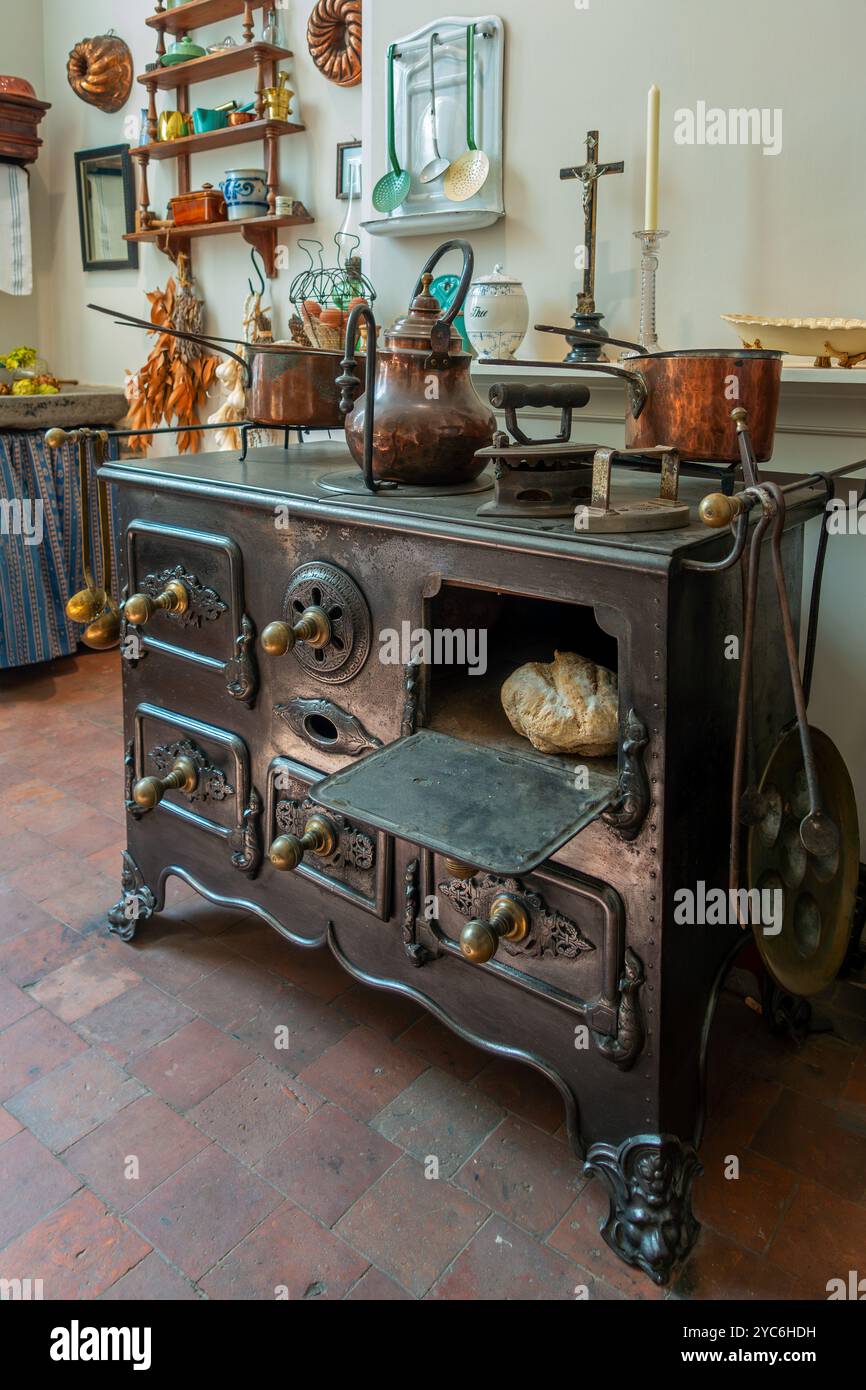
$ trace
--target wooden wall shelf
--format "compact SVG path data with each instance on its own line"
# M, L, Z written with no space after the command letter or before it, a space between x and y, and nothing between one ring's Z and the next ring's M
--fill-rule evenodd
M219 78L252 69L257 63L274 63L293 56L292 50L262 42L252 42L248 44L240 44L217 53L158 68L137 77L139 84L159 90L172 90Z
M176 160L177 170L177 192L182 195L193 191L190 155L263 140L270 217L189 227L149 229L129 234L126 240L153 244L174 260L182 253L188 256L193 238L238 233L260 252L270 279L276 274L277 233L281 227L308 225L314 221L303 204L293 203L293 216L275 216L279 182L279 140L285 135L303 132L304 126L291 121L271 119L266 113L265 90L278 84L278 63L293 56L291 50L255 39L255 13L269 8L273 0L191 0L172 9L160 8L145 21L157 34L157 63L166 52L166 35L185 35L198 28L243 15L243 42L215 53L165 67L160 64L137 79L148 92L147 128L149 142L130 151L136 163L138 188L136 226L147 229L151 219L148 174L150 161ZM188 90L191 86L255 68L255 122L166 142L158 141L157 92L175 91L175 109L188 113L192 108Z
M246 11L264 10L270 7L271 0L204 0L188 0L183 5L156 13L146 18L146 24L150 27L175 35L188 33L195 28L221 22L242 15Z
M268 278L273 278L276 273L277 232L284 227L310 225L314 220L302 203L294 202L292 215L190 225L174 228L161 228L128 234L123 238L129 242L154 244L175 262L181 253L189 257L191 239L240 233L246 241L258 251L262 258Z
M271 136L279 137L304 132L306 128L302 124L266 119L199 135L194 135L171 141L161 141L131 148L130 154L135 159L165 160L245 143Z

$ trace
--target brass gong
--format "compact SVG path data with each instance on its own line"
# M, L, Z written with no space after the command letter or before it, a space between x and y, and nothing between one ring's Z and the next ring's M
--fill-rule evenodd
M785 991L804 998L819 993L833 983L842 965L849 945L858 879L860 841L856 801L848 769L833 742L818 729L810 729L824 808L839 829L839 846L832 854L821 857L809 854L800 841L800 825L810 810L799 732L795 727L779 741L765 770L760 787L763 818L750 829L748 841L748 884L751 889L778 891L783 895L782 930L770 935L762 923L752 922L756 945L771 976Z

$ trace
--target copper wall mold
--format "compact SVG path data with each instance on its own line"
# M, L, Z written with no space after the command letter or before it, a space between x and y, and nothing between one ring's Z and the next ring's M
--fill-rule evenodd
M382 746L382 741L368 732L357 717L324 697L308 698L296 697L283 704L275 705L274 711L297 737L316 749L335 755L357 757L370 750Z
M338 814L328 813L328 818L338 830L338 845L335 854L326 860L312 856L303 859L288 880L295 876L305 877L381 919L387 919L390 909L392 864L392 840L383 833L371 830ZM323 810L309 792L321 774L285 756L273 760L268 772L267 801L268 848L279 835L290 834L300 838L310 816Z
M121 625L121 650L133 669L149 651L160 652L221 674L229 697L253 707L260 682L254 655L255 627L245 610L243 560L238 544L226 536L133 519L126 531L126 582L122 598L139 591L155 598L171 580L180 580L190 592L190 606L184 614L156 613L147 627L135 628L123 621ZM178 552L185 556L196 550L215 553L226 573L223 594L198 580L194 566L185 561L169 567L150 571L139 577L140 555L146 560L148 542L176 542ZM196 633L213 624L225 625L225 657L218 658L197 650L190 644ZM187 634L189 640L184 644L174 638L173 629Z
M172 749L191 750L197 766L202 766L205 777L204 796L188 797L175 793L164 798L147 816L165 813L178 817L188 824L226 842L233 867L252 878L256 875L261 861L261 842L259 824L262 808L261 797L252 785L248 750L243 740L233 733L152 704L145 703L138 706L133 716L134 746L132 775L134 781L154 771L167 772L174 760ZM209 817L193 807L214 804L228 806L231 814L229 823ZM148 733L153 726L167 728L170 737L154 748L152 758L148 752ZM210 761L213 748L224 750L231 770L227 772Z
M357 86L362 80L362 0L318 0L309 17L307 31L308 48L315 64L327 79L343 87Z
M341 684L352 680L363 667L369 654L372 638L372 621L367 601L356 582L341 567L323 562L312 562L302 566L291 575L283 603L282 617L291 627L310 606L323 608L328 616L331 628L331 639L326 647L314 648L300 642L293 651L300 666L309 674L324 683Z

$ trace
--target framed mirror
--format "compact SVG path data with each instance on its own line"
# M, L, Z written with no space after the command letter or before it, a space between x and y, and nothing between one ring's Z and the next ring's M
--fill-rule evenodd
M81 151L75 153L76 181L83 267L85 271L116 270L139 267L138 244L123 241L124 233L135 231L135 200L133 171L128 144Z

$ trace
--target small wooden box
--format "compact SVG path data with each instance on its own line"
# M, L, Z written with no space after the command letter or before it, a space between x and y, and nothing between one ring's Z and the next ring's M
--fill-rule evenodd
M228 212L223 192L206 183L202 189L173 197L168 203L176 226L228 221Z

